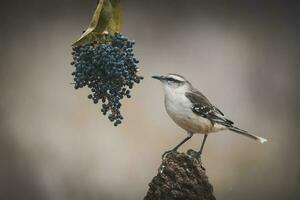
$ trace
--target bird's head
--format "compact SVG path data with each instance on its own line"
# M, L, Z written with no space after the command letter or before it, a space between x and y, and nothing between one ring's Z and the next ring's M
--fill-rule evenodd
M152 78L159 80L162 84L165 92L180 92L184 93L189 90L191 86L190 82L186 80L183 76L175 74L165 74L167 75L157 76L152 76Z

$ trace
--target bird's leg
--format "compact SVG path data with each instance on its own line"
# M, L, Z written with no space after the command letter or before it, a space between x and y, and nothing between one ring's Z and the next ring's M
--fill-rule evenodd
M176 152L178 148L191 138L193 135L193 133L188 133L188 136L177 145L172 149L163 153L162 158L163 160L166 155L167 154L172 152Z
M202 143L200 150L195 154L195 156L198 160L199 159L202 153L204 146L205 143L208 135L206 134L205 133Z

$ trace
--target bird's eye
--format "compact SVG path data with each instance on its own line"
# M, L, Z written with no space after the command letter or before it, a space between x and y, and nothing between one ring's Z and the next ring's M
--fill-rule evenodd
M172 83L176 81L177 80L175 80L172 78L168 78L166 79L168 83Z

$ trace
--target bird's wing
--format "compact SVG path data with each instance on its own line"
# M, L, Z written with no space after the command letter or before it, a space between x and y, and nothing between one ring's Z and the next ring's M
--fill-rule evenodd
M190 92L186 92L185 95L191 102L193 106L191 108L194 113L200 116L210 120L213 124L216 123L221 124L227 127L229 127L233 125L233 122L227 119L223 113L216 107L212 105L206 97L200 92L194 89Z

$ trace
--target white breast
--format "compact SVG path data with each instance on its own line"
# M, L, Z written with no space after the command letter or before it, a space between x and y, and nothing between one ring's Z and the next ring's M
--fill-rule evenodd
M192 104L189 99L185 96L185 92L183 91L177 90L165 89L165 102L166 110L168 114L174 121L174 122L182 128L189 132L196 133L208 133L215 132L223 129L221 128L223 127L217 126L213 127L211 122L207 119L199 116L194 113L191 109L192 108Z

